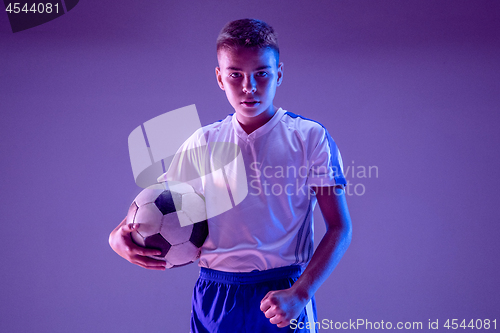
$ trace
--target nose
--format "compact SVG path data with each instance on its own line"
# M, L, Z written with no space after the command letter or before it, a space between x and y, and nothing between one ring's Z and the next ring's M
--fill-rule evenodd
M256 91L256 82L252 74L249 76L245 76L245 78L243 81L243 92L246 93L255 93Z

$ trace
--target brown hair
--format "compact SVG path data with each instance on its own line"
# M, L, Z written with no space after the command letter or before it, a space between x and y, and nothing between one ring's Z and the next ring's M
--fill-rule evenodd
M267 48L271 49L275 51L277 63L279 62L279 48L276 34L273 28L263 21L254 19L241 19L227 23L221 31L217 39L217 52L223 49L232 49L240 47L252 48L256 48L260 49Z

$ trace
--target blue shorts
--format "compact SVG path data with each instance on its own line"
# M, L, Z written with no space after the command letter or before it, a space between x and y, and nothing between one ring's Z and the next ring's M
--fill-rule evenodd
M275 325L271 324L260 309L260 302L269 291L286 289L292 286L301 274L301 268L297 266L289 266L262 271L255 271L247 273L235 273L218 271L201 267L199 278L194 288L192 299L191 333L220 333L293 332L311 332L307 329L293 329L289 326L285 328L279 328ZM314 296L309 305L300 314L297 322L308 323L308 317L316 323L317 317Z

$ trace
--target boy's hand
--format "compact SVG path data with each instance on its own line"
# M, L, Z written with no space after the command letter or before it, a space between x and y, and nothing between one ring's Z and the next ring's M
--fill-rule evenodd
M129 225L126 224L126 217L111 233L109 237L109 243L112 249L119 255L130 262L144 268L155 270L165 270L166 263L163 261L150 258L147 256L158 255L162 252L158 250L144 248L137 245L133 242L130 233L139 227L139 224Z
M268 292L261 302L260 310L264 312L266 318L269 318L271 323L276 325L280 328L288 326L291 320L298 318L301 312L305 307L309 299L299 296L292 287L287 289Z

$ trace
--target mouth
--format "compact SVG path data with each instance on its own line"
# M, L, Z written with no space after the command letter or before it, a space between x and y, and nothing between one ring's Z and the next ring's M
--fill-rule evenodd
M249 107L253 107L261 103L258 101L244 101L242 102L241 103L241 104Z

